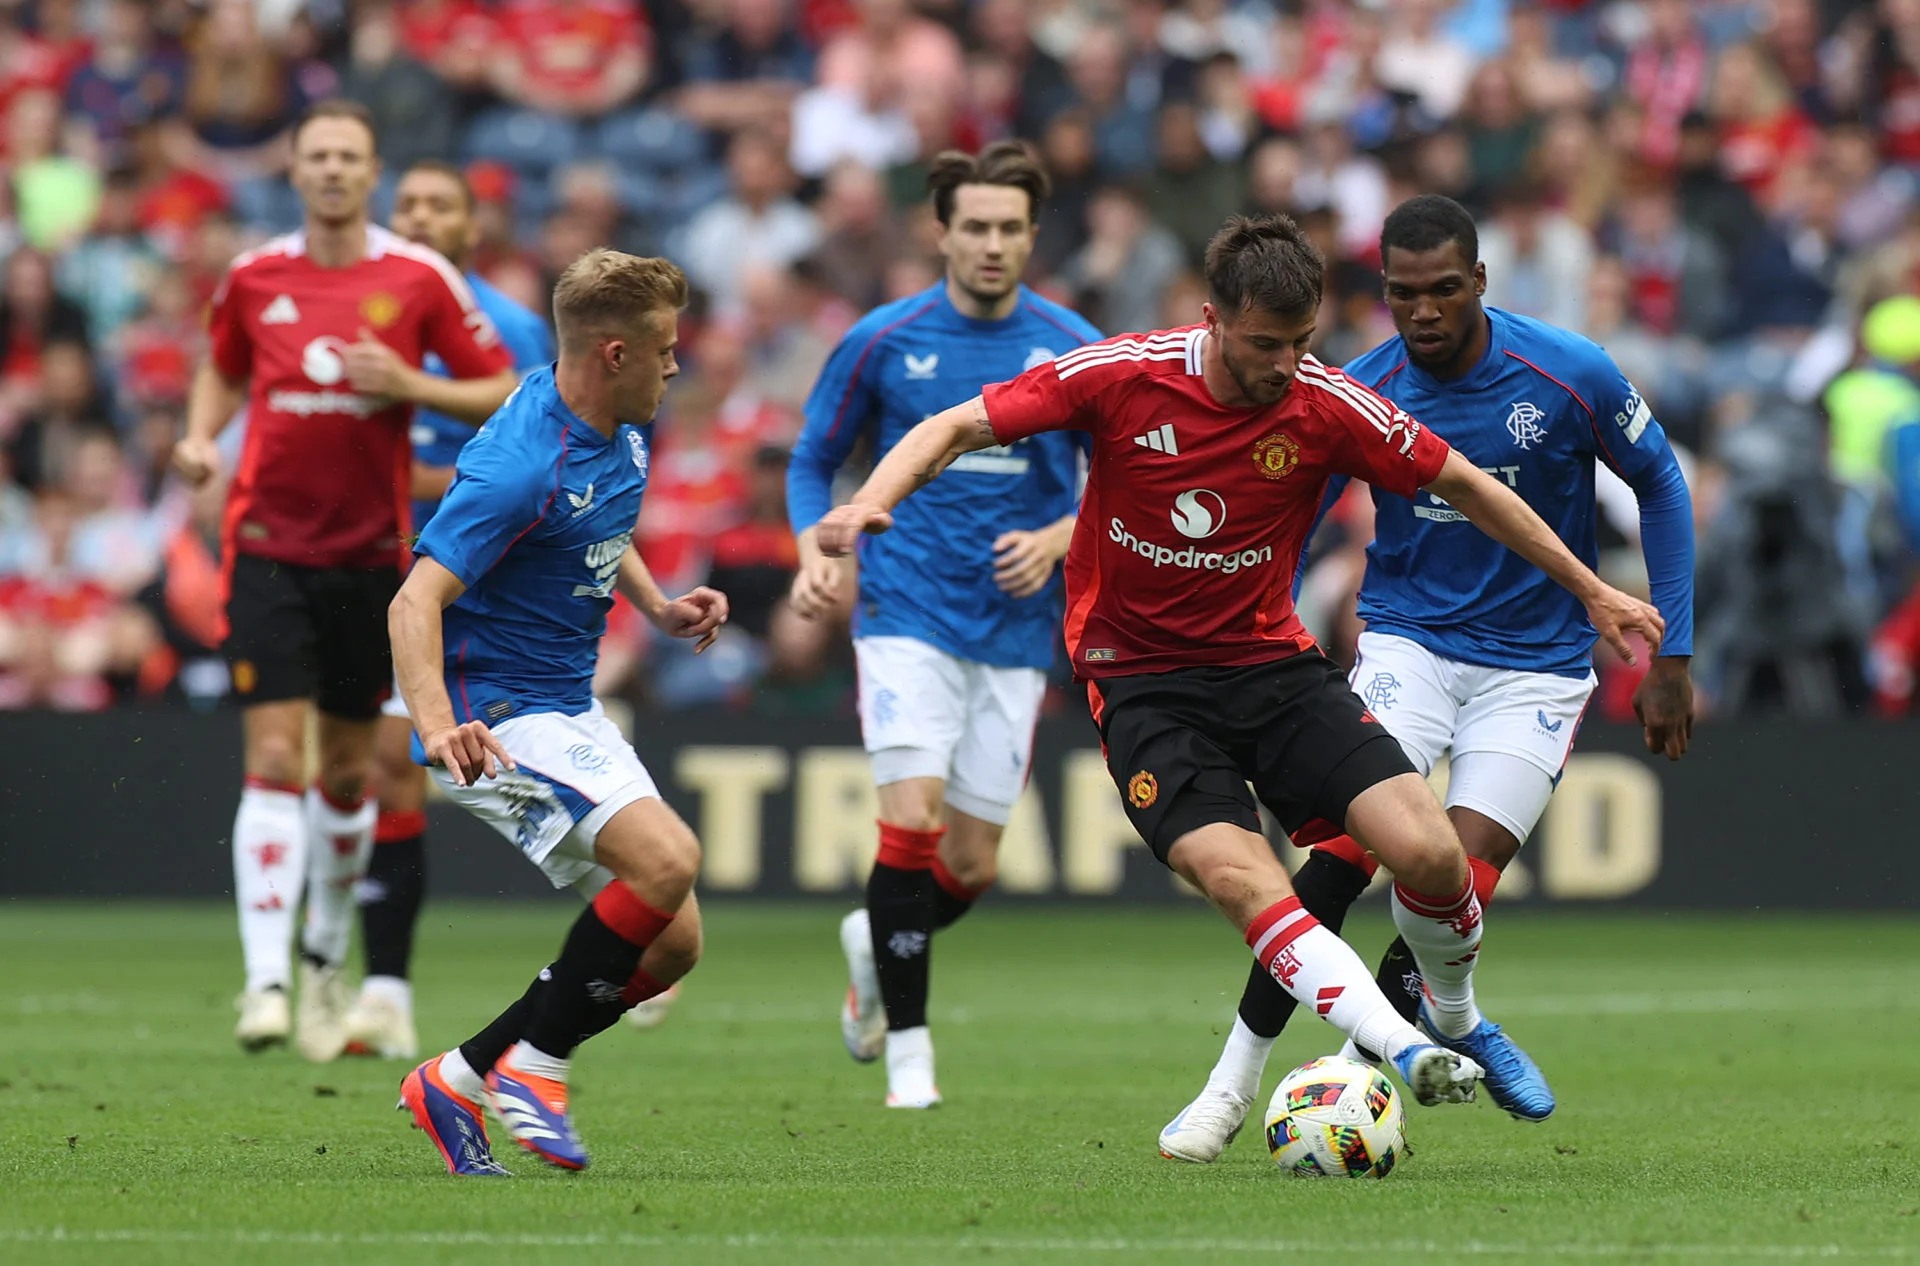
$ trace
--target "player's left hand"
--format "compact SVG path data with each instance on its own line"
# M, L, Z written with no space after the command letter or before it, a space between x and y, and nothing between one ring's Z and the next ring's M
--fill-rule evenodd
M1694 699L1688 657L1657 657L1633 695L1632 703L1635 714L1645 728L1645 740L1649 752L1665 755L1670 761L1677 761L1688 750L1694 716Z
M1060 534L1049 528L1036 531L1016 530L1003 533L994 541L996 586L1013 598L1024 598L1039 592L1047 583L1064 551L1057 540Z
M852 502L831 509L815 527L815 540L823 554L831 558L843 557L852 553L859 537L864 533L880 534L888 530L894 525L891 514L876 507Z
M407 382L411 369L395 350L382 342L369 330L363 327L356 342L345 348L344 359L347 379L354 391L361 394L390 399L407 399Z
M1655 608L1649 604L1604 584L1586 604L1588 616L1601 638L1605 640L1628 665L1638 662L1626 634L1637 631L1647 643L1650 654L1656 654L1664 637L1664 621Z
M667 603L655 618L656 627L669 636L679 638L698 638L694 649L697 654L711 646L717 638L720 627L726 623L729 615L729 603L724 593L701 585L680 598Z

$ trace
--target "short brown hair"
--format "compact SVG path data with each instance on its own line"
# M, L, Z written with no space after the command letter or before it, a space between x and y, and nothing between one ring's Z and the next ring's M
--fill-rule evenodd
M588 337L624 334L646 315L659 310L675 311L687 305L689 284L681 270L667 259L637 256L606 248L595 248L575 260L562 274L554 287L553 310L556 330L562 344L577 345Z
M1323 291L1324 257L1291 217L1281 213L1254 217L1234 216L1212 237L1205 252L1204 272L1213 305L1231 316L1253 308L1292 320L1310 317L1318 310Z
M344 119L358 122L366 129L372 143L372 154L377 157L379 153L379 138L372 114L366 106L357 101L344 98L328 98L314 102L303 109L293 124L289 139L296 148L301 133L308 124L320 119Z
M472 212L478 204L473 190L464 172L454 164L441 159L428 157L414 160L403 173L402 179L416 172L426 172L446 176L456 183L464 198L467 209Z
M1020 189L1029 196L1029 223L1037 221L1040 206L1050 193L1050 181L1045 169L1033 151L1023 141L1003 140L989 145L976 156L959 150L943 151L932 160L926 180L937 218L942 225L950 225L957 189L968 184L996 185Z

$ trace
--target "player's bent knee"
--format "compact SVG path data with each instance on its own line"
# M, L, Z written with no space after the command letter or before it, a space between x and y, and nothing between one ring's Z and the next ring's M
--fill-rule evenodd
M1211 903L1242 929L1265 908L1293 893L1285 871L1262 836L1231 824L1218 823L1183 834L1168 850L1168 864L1203 893Z

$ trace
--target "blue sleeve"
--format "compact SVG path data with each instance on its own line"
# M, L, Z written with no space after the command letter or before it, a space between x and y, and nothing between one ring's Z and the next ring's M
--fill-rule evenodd
M1920 420L1911 420L1894 428L1888 438L1889 464L1892 475L1896 508L1911 545L1920 548Z
M415 545L415 553L435 560L470 588L501 559L514 542L540 523L558 487L559 471L557 461L532 462L501 441L500 433L490 424L461 449L454 481Z
M863 328L864 322L841 340L823 369L804 406L804 424L788 466L787 491L790 526L796 536L813 526L832 508L832 480L878 407L878 396L869 369L876 359L870 355L880 336Z
M1595 390L1593 430L1597 454L1633 488L1639 505L1642 548L1649 576L1651 599L1667 625L1661 655L1691 656L1693 644L1695 546L1691 497L1677 460L1663 432L1637 388L1632 385L1604 353L1597 353L1599 364L1591 378Z
M522 318L513 322L511 328L502 330L503 340L513 360L514 368L521 374L543 367L555 360L555 347L552 333L545 322L529 313L523 313Z
M1351 480L1350 476L1339 474L1331 477L1310 529L1303 539L1300 556L1296 563L1291 597L1297 602L1303 583L1311 547L1321 524L1341 498Z

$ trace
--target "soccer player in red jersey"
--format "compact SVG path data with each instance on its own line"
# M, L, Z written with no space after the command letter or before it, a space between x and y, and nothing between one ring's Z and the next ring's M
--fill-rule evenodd
M1629 629L1657 648L1663 625L1653 608L1603 584L1513 492L1463 459L1417 421L1307 354L1322 294L1322 258L1288 217L1233 218L1208 246L1203 325L1094 343L922 422L885 457L858 493L820 522L816 539L827 554L846 554L862 532L887 530L892 507L963 453L1061 428L1092 434L1091 471L1067 563L1066 641L1130 817L1157 858L1195 885L1243 933L1257 960L1291 994L1363 1046L1387 1055L1422 1104L1471 1099L1479 1066L1446 1047L1456 1017L1473 1014L1472 975L1482 923L1461 844L1431 790L1302 627L1291 605L1291 578L1329 476L1344 473L1408 497L1423 487L1580 597L1599 633L1630 659ZM1394 874L1392 916L1426 976L1430 1038L1398 1015L1356 953L1303 909L1260 827L1256 794L1290 835L1313 823L1349 833Z
M291 180L305 207L305 228L235 259L209 306L210 355L197 372L174 464L196 485L212 477L221 464L215 438L244 404L247 431L228 495L222 547L227 593L225 652L243 708L245 782L231 840L247 980L236 1037L250 1051L287 1040L293 911L306 887L298 1045L311 1060L333 1059L341 1051L347 994L339 973L352 926L352 888L371 847L375 808L365 797L379 709L392 681L385 612L398 587L409 522L410 416L416 403L479 424L503 402L517 381L507 353L459 272L439 255L369 223L368 201L379 173L375 136L365 109L347 101L310 106L294 128ZM314 786L305 788L307 717L318 711L319 770ZM418 370L427 352L439 354L453 377L435 378Z

